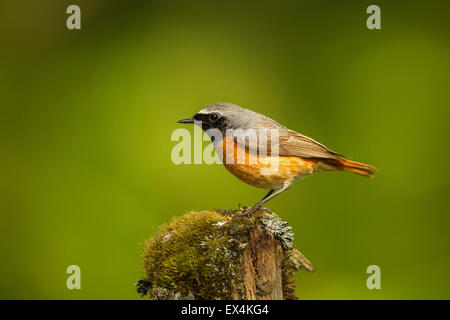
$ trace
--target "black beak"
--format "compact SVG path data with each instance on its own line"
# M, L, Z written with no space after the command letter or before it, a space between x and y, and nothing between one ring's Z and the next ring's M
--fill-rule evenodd
M192 118L186 118L188 119L183 119L176 122L178 123L194 123L194 119Z

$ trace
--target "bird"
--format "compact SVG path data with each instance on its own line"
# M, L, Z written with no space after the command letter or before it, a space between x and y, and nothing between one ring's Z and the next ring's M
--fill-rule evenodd
M255 187L270 190L259 202L249 208L244 207L243 215L250 215L259 210L266 203L290 188L294 182L320 171L343 171L352 172L365 177L373 177L376 167L351 160L346 156L330 149L309 137L287 128L274 120L260 113L226 102L211 104L203 108L192 117L176 121L183 124L194 124L200 126L210 137L216 152L227 170L240 180Z

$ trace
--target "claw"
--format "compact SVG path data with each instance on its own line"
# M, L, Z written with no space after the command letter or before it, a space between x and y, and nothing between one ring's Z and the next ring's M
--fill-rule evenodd
M233 218L242 217L249 217L249 216L246 212L242 212L244 213L241 213L233 215L232 219Z
M241 211L241 213L233 215L233 219L235 217L250 217L250 216L252 212L251 209L253 208L249 208L245 206L243 206L242 209L238 210L236 210L236 212Z
M257 205L256 205L252 207L249 207L251 208L245 210L245 214L248 216L250 216L254 213L260 209L261 209L261 207Z
M257 205L254 206L249 208L245 206L241 207L243 208L239 210L234 210L233 213L240 212L240 211L243 213L235 214L234 213L233 217L249 217L254 213L259 210L262 210L267 212L271 214L273 213L271 209L266 207L262 207Z

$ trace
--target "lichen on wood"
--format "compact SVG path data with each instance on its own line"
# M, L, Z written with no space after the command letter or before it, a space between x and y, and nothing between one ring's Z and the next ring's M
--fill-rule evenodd
M220 209L188 213L160 227L160 231L148 240L143 251L143 279L137 282L138 293L142 296L148 293L152 299L295 299L295 284L291 277L300 267L313 272L313 267L301 253L292 247L293 237L292 229L276 215L263 209L255 213L250 217L237 215L234 211Z

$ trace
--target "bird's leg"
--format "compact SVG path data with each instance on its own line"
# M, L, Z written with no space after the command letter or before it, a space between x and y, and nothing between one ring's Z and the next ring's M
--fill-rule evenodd
M275 192L274 191L276 190L270 190L268 194L260 201L248 210L246 210L245 214L250 215L260 209L264 203L265 203L277 196L288 189L292 186L292 181L288 180L286 181L285 181L282 188Z
M265 199L271 195L275 190L276 189L273 189L271 190L263 197L261 201L265 200Z
M249 214L247 209L248 208L244 206L242 209L242 213L234 215L236 216L234 217L246 216L250 215ZM260 202L264 200L270 196L275 190L276 189L273 189L269 191L263 198ZM237 210L235 211L240 211L238 210Z
M261 200L262 201L269 197L275 190L276 189L273 189L269 191ZM272 212L270 208L265 208L261 207L261 209L263 209L268 212L271 213L272 213Z

